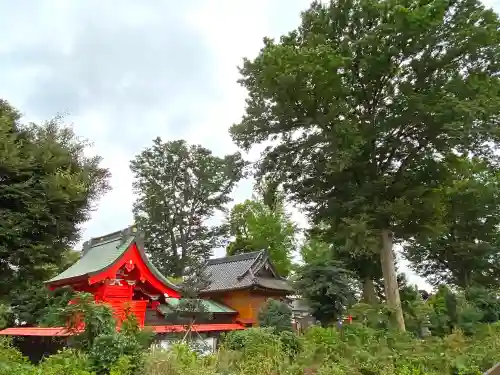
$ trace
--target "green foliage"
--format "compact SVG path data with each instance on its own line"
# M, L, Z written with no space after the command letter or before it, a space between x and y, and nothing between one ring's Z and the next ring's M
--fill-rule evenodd
M19 292L15 287L21 287L28 279L32 283L41 282L51 277L65 259L64 255L69 248L78 241L82 223L87 221L97 199L109 189L108 180L110 175L108 170L101 167L101 160L100 156L90 157L85 156L89 143L78 138L71 129L63 125L61 118L56 118L41 125L22 125L20 114L5 101L0 100L0 155L1 161L0 208L2 221L0 232L0 271L2 275L0 286L0 299L8 300Z
M214 356L202 357L189 350L187 346L176 346L170 351L154 351L147 357L144 375L175 374L253 374L257 375L272 374L287 374L382 375L480 375L500 359L498 352L500 342L498 338L499 326L493 325L471 337L465 337L459 331L442 338L417 339L408 334L370 328L360 324L346 325L343 329L312 327L302 336L297 336L290 332L282 332L299 344L293 356L289 356L289 349L282 338L268 329L252 329L226 334L224 345Z
M263 199L258 198L234 205L228 219L228 225L230 229L230 235L234 236L234 240L227 245L227 254L230 255L261 250L267 250L271 260L277 271L280 275L284 277L288 276L291 266L291 253L295 247L295 241L296 227L285 210L282 201L273 201L273 206L269 207Z
M265 327L263 328L251 328L244 330L231 331L227 333L224 337L224 345L227 349L232 350L241 350L245 348L249 348L249 350L254 346L258 346L267 343L272 343L272 345L278 345L280 339L274 333L274 328L270 327Z
M491 323L496 322L500 320L500 302L498 292L494 290L490 290L483 287L478 286L474 286L465 290L465 296L466 300L478 309L482 313L481 322L486 323Z
M298 336L294 332L288 331L279 332L279 338L282 346L282 350L290 356L290 358L294 358L301 352L302 348L302 342Z
M61 314L67 308L69 301L73 298L74 294L71 288L59 288L51 292L46 286L41 283L28 285L22 285L22 288L14 288L18 293L12 293L10 300L11 315L10 320L14 320L24 325L31 326L37 325L48 326L57 326L61 324Z
M125 335L114 331L113 333L100 335L95 340L89 352L89 358L92 368L99 374L104 374L108 373L122 356L126 356L129 360L133 359L135 363L129 363L129 367L133 370L139 369L142 364L142 357L141 353L144 349L136 339L132 336Z
M11 314L11 311L10 306L6 305L7 304L0 303L0 329L4 329L8 324L8 321Z
M302 297L306 299L312 311L313 316L325 326L334 322L342 316L348 306L352 304L354 300L353 274L345 269L343 264L329 257L324 259L319 257L297 268L295 287Z
M228 333L220 350L212 355L201 356L184 344L176 344L168 350L153 350L146 352L140 368L134 368L133 356L122 354L131 347L122 339L105 336L98 340L102 353L96 354L102 361L111 363L103 373L107 375L130 375L137 373L144 375L252 374L256 375L279 374L304 374L364 375L368 374L383 375L480 375L500 360L500 324L479 325L474 335L466 336L459 330L443 337L431 337L422 340L405 333L383 329L376 329L360 323L353 323L340 330L334 327L324 328L313 326L300 336L288 331L277 334L271 328L256 328ZM7 375L53 375L92 375L92 359L80 352L73 350L66 350L43 360L39 366L32 366L7 343L0 344L0 375ZM114 361L105 354L116 351L118 358ZM117 348L122 348L120 356Z
M264 327L271 327L277 332L292 331L292 311L290 307L286 304L280 301L270 298L261 308L258 314L258 318L259 326Z
M202 373L206 375L215 375L217 372L216 363L209 358L200 356L194 351L190 350L189 346L185 344L175 344L169 351L159 350L151 351L146 358L144 370L141 374L148 375L198 375Z
M34 369L27 360L18 350L13 347L10 339L4 337L0 337L0 375L30 375L33 373Z
M378 300L375 288L374 280L381 280L382 273L378 251L380 246L379 241L375 241L377 248L371 248L373 239L370 241L360 238L354 238L337 233L328 226L323 224L323 225L313 228L309 236L304 243L300 251L303 260L306 264L315 261L319 258L326 259L330 258L338 260L347 270L351 271L362 284L362 297L365 302L376 304Z
M139 369L143 366L143 351L152 343L152 333L140 329L135 315L131 313L129 309L125 309L126 317L123 321L119 333L116 328L117 323L109 306L94 301L92 295L81 293L76 296L73 303L67 306L60 318L68 325L69 330L75 333L74 343L77 348L88 354L88 361L90 368L98 374L107 374L113 370L116 374L119 369L127 368L130 374ZM82 322L85 329L81 332Z
M66 349L43 360L38 367L38 373L46 375L93 375L94 373L90 371L89 361L86 355L82 354L82 352L71 349Z
M67 306L62 312L60 317L61 323L66 325L69 331L75 333L75 344L83 350L88 351L92 348L96 339L102 335L112 335L116 330L116 321L110 307L104 304L95 302L93 295L86 293L78 293L74 299L74 303ZM84 323L84 330L80 331L82 327Z
M316 236L310 236L305 240L300 249L300 253L303 263L308 264L314 262L317 258L327 259L332 257L332 250L330 245L321 239Z
M443 220L444 225L442 231L431 237L423 236L418 236L411 240L406 249L406 256L415 271L426 278L435 285L442 283L465 288L478 284L488 287L499 287L500 267L499 249L500 243L500 233L498 229L500 224L500 184L499 173L491 170L490 166L480 162L463 160L460 169L456 170L452 182L441 189L444 197L445 213Z
M200 262L209 258L213 249L219 246L225 234L224 226L207 225L206 221L217 212L224 212L226 204L231 201L230 195L236 183L243 177L245 164L239 153L218 157L209 150L200 146L189 145L183 140L164 142L157 137L151 146L139 154L131 161L131 169L134 175L134 190L137 196L133 209L136 223L145 233L145 245L152 260L164 275L178 277L184 275L188 260Z
M243 63L240 82L249 92L245 117L230 130L233 140L244 149L268 141L274 141L266 149L259 164L259 175L269 175L283 184L285 190L295 202L302 203L314 223L329 222L334 230L361 231L368 237L379 237L383 244L380 252L388 303L397 312L399 329L404 329L392 254L392 232L397 240L440 231L446 209L441 190L453 177L462 160L472 155L480 162L496 170L493 162L499 139L496 123L500 110L500 65L500 29L497 15L476 0L423 2L409 1L362 0L355 2L315 2L303 13L300 26L277 40L266 38L258 56Z

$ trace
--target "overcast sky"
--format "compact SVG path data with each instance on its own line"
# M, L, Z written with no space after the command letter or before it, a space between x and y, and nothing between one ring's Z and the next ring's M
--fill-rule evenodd
M42 0L0 0L0 96L21 110L29 120L49 119L58 113L69 113L67 120L72 123L77 134L94 142L93 152L104 157L104 165L111 170L113 190L102 199L90 222L85 226L84 239L126 227L132 223L131 205L133 201L129 163L132 157L150 144L154 137L161 136L164 140L185 139L189 142L202 144L220 155L236 151L226 130L243 115L245 92L236 82L238 77L237 68L243 57L254 57L262 45L263 36L277 37L298 25L300 11L309 6L310 0L190 0L184 1L162 0ZM243 181L234 193L235 201L241 201L251 196L251 182ZM423 281L410 273L411 280L423 286ZM303 222L299 215L295 214L296 221Z

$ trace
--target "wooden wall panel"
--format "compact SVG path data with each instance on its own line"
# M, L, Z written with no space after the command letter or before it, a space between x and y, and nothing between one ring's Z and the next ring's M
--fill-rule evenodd
M258 313L261 308L269 298L279 298L279 296L274 297L262 292L245 290L234 291L216 295L211 295L210 297L217 301L230 307L237 311L240 314L235 318L243 323L255 325L258 321Z

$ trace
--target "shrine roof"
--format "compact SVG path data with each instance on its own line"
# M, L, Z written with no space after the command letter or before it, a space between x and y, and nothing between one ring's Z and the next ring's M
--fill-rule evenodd
M279 276L274 269L265 250L258 251L220 258L210 259L205 270L205 274L210 282L210 286L202 292L218 292L250 288L251 287L259 287L272 290L288 292L292 292L293 289L287 280ZM263 275L262 270L268 271Z
M211 313L215 313L236 314L237 311L223 304L213 300L201 299L197 299L202 305L204 309L204 312ZM158 308L161 313L165 315L169 313L178 309L182 299L174 298L165 298L165 305L160 305Z
M177 291L179 288L165 277L161 273L149 260L144 252L143 247L136 243L139 235L135 227L130 227L124 230L111 233L104 236L93 238L83 244L82 255L79 260L63 272L46 282L46 284L50 284L59 283L63 281L82 278L97 274L111 266L123 256L135 241L142 259L152 273L164 284Z

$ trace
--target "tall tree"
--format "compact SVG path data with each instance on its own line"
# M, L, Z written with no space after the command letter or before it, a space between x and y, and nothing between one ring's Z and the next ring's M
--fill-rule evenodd
M233 207L228 218L228 225L230 229L230 233L234 238L227 246L227 254L231 255L260 250L267 250L271 260L277 271L282 276L288 276L292 264L291 257L296 245L296 226L290 218L284 207L283 199L273 191L265 190L262 196L257 196L252 200L248 200Z
M87 157L85 153L88 143L78 138L71 129L62 125L62 118L56 118L41 125L32 124L26 125L22 124L20 114L5 101L0 100L0 188L0 270L2 277L0 284L0 298L9 298L14 286L18 287L27 283L36 283L47 279L61 263L67 250L79 240L81 224L88 220L98 198L109 189L108 181L109 171L100 166L101 157Z
M333 226L364 226L369 235L379 236L381 243L380 257L388 303L395 312L399 329L404 330L404 320L401 308L392 249L394 239L407 238L426 230L441 217L439 195L434 192L449 171L451 161L458 155L474 154L481 159L491 158L499 140L500 86L500 29L497 15L476 0L419 2L414 0L369 0L351 1L337 0L326 4L316 1L303 13L300 27L276 41L265 39L263 48L254 60L244 60L241 83L249 92L246 113L242 121L231 128L232 139L245 150L263 141L274 140L264 153L260 165L260 174L278 174L293 199L304 204L312 220L328 221Z
M133 185L137 198L134 204L134 214L137 225L145 231L146 247L153 261L165 275L181 277L191 258L197 262L201 262L210 256L212 249L221 245L225 231L223 225L211 225L207 222L216 212L224 212L226 204L231 201L230 195L236 183L243 177L245 164L239 153L220 157L213 155L211 151L199 145L189 145L183 140L164 142L160 138L156 138L151 146L135 157L130 164L135 178Z
M406 249L406 256L415 271L425 277L434 285L438 285L442 283L467 288L475 284L487 287L499 287L500 274L500 173L487 165L473 161L464 160L461 168L456 170L452 181L442 189L445 203L444 207L445 211L442 230L433 237L415 237L409 243Z

